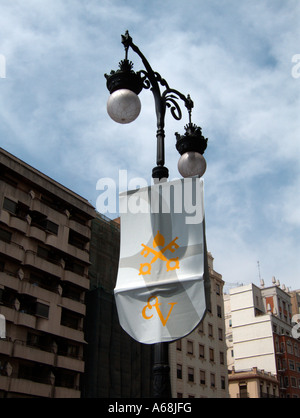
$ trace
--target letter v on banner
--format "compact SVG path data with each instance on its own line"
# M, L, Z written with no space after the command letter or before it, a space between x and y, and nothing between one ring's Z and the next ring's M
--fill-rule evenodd
M150 344L174 341L190 333L201 321L210 303L210 283L208 274L203 195L203 180L197 177L156 184L152 186L126 192L120 194L121 232L121 244L119 266L116 286L114 290L120 324L129 335L141 343ZM128 208L133 207L135 201L139 203L140 211L129 212ZM194 216L197 222L192 222L191 206L195 208ZM190 199L187 205L186 199Z

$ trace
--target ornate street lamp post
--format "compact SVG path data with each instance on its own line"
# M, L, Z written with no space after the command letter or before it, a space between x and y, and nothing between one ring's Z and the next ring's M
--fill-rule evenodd
M191 116L194 105L189 95L185 96L177 90L171 88L158 72L154 72L146 58L135 44L127 31L120 39L125 48L125 59L120 61L118 70L105 75L110 96L107 103L107 111L111 118L118 123L125 124L132 122L137 118L141 110L141 105L138 95L143 89L150 89L154 97L157 125L157 130L156 134L157 142L156 165L152 170L152 179L167 179L169 175L168 169L165 165L165 119L166 109L169 108L172 115L176 120L181 120L182 114L178 101L182 100L188 112L189 121L185 128L185 134L175 133L176 139L176 148L181 156L178 162L179 173L184 177L202 176L206 169L206 163L203 154L207 146L207 139L202 134L201 128L192 123ZM153 385L153 396L157 398L171 398L171 391L168 355L168 343L157 343L154 348ZM130 47L141 59L146 70L133 71L133 63L128 60L128 53ZM165 89L161 92L160 86Z

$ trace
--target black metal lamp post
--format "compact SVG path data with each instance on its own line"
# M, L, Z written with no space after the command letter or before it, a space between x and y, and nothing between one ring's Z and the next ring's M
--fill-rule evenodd
M171 89L165 79L161 77L159 73L154 72L146 58L135 44L127 31L120 39L125 48L125 59L120 61L118 70L105 75L107 82L107 87L111 94L108 100L107 107L108 113L114 121L124 124L129 123L136 119L140 112L141 106L138 94L144 89L151 89L154 98L157 121L157 130L156 134L157 142L156 166L152 170L152 177L159 180L169 178L168 169L165 165L165 119L166 109L169 108L173 117L177 120L182 119L182 113L177 100L182 100L188 112L189 122L185 127L185 135L176 134L176 147L181 156L178 163L178 170L183 177L202 176L206 169L206 163L203 154L207 146L207 139L202 134L201 128L191 123L191 115L194 105L189 95L185 96L175 89ZM153 383L153 397L158 398L171 398L170 371L168 357L168 343L157 343L154 348ZM141 59L146 70L133 71L133 63L128 60L128 51L130 47ZM166 89L161 93L160 86Z

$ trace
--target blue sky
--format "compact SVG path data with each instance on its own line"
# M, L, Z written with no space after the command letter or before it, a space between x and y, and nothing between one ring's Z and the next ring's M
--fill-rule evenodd
M296 0L188 0L89 0L0 0L0 53L6 59L6 78L0 78L0 146L84 197L95 206L100 192L96 188L97 180L108 176L118 182L119 170L128 170L128 179L141 177L151 181L151 170L155 164L156 141L155 137L156 125L153 97L149 91L141 91L142 110L138 119L130 125L119 125L113 122L106 113L108 94L104 74L116 68L125 55L120 37L127 29L154 69L166 79L171 87L191 96L194 102L193 122L202 127L203 133L209 140L205 156L208 166L205 175L205 205L208 247L215 259L214 266L227 283L259 283L257 260L266 285L271 285L272 276L293 289L300 289L300 146L299 101L300 78L292 76L293 57L300 52L300 2ZM171 179L178 176L174 132L184 132L183 127L188 121L185 113L179 122L166 115L166 162ZM140 59L131 51L128 56L135 64L135 70L143 69Z

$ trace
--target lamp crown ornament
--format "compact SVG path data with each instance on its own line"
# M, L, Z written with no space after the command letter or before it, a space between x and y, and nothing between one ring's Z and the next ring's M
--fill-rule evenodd
M176 132L175 134L176 138L176 148L181 156L186 152L194 151L199 153L203 155L207 147L208 138L205 138L202 134L202 129L196 125L190 122L189 124L185 125L185 133L182 135Z
M107 79L107 87L110 93L111 94L117 90L123 89L127 89L132 91L138 95L143 88L143 83L140 75L133 70L133 62L126 59L119 61L119 69L115 71L111 70L110 74L105 74L105 78Z

